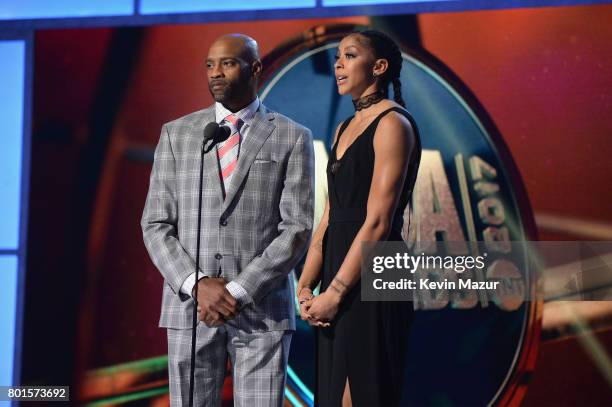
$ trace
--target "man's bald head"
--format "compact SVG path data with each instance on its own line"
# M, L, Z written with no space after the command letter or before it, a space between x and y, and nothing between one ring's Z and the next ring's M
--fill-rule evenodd
M211 46L211 51L213 47L222 47L234 51L236 56L240 56L246 62L250 63L259 60L259 50L257 42L252 37L242 34L235 33L237 34L226 34L216 39Z
M262 69L257 42L252 38L243 34L227 34L216 39L209 48L207 63L207 72L210 92L216 101L222 103L232 111L245 106L255 99L258 79L261 74Z

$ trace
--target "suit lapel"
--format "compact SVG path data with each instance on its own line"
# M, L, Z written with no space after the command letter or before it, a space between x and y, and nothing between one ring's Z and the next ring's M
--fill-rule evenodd
M211 174L213 181L212 183L220 202L223 202L223 192L221 186L220 176L218 166L218 160L216 154L216 149L213 147L212 149L204 154L203 160L203 168L204 176ZM192 132L192 136L199 140L200 148L203 138L204 129L207 124L216 120L215 115L215 111L214 106L208 109L203 112L202 120L198 121L198 123L193 126Z
M237 165L235 169L228 187L226 189L226 197L221 212L225 212L233 200L249 170L257 154L276 126L273 124L274 116L266 110L265 106L261 105L254 117L248 130L248 135L244 140L241 146Z

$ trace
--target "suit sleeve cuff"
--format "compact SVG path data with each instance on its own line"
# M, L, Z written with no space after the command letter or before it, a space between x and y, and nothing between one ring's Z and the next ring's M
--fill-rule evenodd
M183 283L180 289L182 293L192 297L193 287L194 289L195 283L195 272L194 272L187 277ZM199 273L199 279L205 278L206 276L201 273Z
M245 289L238 283L234 281L230 281L226 286L226 288L231 295L238 301L240 308L252 302L252 299Z

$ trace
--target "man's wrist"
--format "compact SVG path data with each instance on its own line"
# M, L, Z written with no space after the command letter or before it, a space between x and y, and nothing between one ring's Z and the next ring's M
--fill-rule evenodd
M200 281L206 278L210 278L207 276L201 276L196 284L194 284L191 295L192 297L197 299L195 294L196 290L196 287L198 287Z

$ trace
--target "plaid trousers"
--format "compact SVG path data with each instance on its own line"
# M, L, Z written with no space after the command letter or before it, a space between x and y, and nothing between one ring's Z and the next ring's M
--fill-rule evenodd
M292 330L259 332L246 332L226 324L219 327L210 328L199 322L197 330L195 380L194 393L194 406L216 407L221 405L221 394L225 376L228 356L232 366L234 405L238 407L258 407L283 406L287 367ZM192 329L167 329L168 339L168 354L171 406L176 407L188 406L189 392L191 337Z

